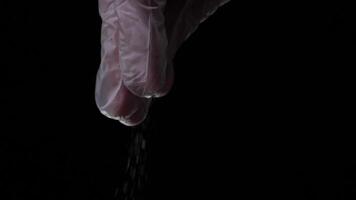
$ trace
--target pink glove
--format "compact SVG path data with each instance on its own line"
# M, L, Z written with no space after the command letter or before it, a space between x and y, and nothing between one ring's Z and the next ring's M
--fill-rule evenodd
M102 19L102 34L101 41L102 45L101 54L101 63L97 75L95 94L96 103L101 113L110 118L115 119L128 126L134 126L140 124L145 118L148 112L151 98L156 97L160 97L166 95L172 86L174 76L172 60L179 47L199 25L204 20L218 8L230 0L99 0L99 12Z

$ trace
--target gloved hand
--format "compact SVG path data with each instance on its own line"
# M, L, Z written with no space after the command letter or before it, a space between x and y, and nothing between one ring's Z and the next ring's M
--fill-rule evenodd
M174 75L172 63L173 58L180 45L188 38L191 33L195 31L199 24L209 16L219 7L230 0L99 0L99 12L102 19L101 56L101 63L97 74L95 94L96 103L101 113L110 118L115 119L128 126L134 126L140 124L145 118L148 112L149 106L152 98L164 96L172 87Z

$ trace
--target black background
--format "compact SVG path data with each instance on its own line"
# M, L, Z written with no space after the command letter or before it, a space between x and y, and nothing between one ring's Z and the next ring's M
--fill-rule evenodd
M354 121L352 98L354 90L351 70L354 66L355 42L355 12L352 6L327 2L318 5L304 4L246 4L234 2L226 5L200 27L182 47L175 58L176 82L169 95L155 101L150 111L150 127L147 132L148 150L148 171L149 179L144 193L147 199L231 199L248 195L249 199L256 196L307 199L354 199L356 195L355 185L356 167L352 136L355 132L347 126ZM1 100L0 177L1 199L114 199L115 188L121 187L132 130L101 115L95 106L94 97L95 74L100 62L100 20L97 10L97 1L34 2L1 1L1 72Z

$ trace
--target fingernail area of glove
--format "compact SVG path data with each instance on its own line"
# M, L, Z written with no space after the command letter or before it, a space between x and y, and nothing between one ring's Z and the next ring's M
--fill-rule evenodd
M104 110L100 110L101 113L105 116L111 119L119 121L121 123L126 126L136 126L140 124L146 119L148 111L148 105L147 107L139 109L137 109L131 114L127 116L113 116Z
M129 92L125 86L119 88L118 93L114 96L115 98L108 102L106 100L104 105L100 103L99 98L96 99L97 105L101 113L108 118L116 120L127 126L135 126L143 122L147 115L151 101L151 99L142 98L135 95ZM98 93L96 97L100 97L102 94Z
M142 123L146 118L148 113L150 102L150 100L147 104L139 107L133 111L133 113L127 116L119 117L118 120L121 123L127 126L136 126Z
M127 82L124 80L123 82L126 88L133 94L140 97L147 98L157 98L162 97L168 94L172 87L174 82L174 68L172 63L170 63L166 69L166 71L164 81L157 82L153 84L150 82L137 83L131 82Z

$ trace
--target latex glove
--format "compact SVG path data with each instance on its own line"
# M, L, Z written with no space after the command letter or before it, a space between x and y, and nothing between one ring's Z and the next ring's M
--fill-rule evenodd
M198 26L198 25L210 15L220 6L230 0L99 0L99 12L102 19L101 52L101 62L100 67L97 73L95 96L96 103L101 113L110 118L115 119L128 126L134 126L139 124L146 118L152 97L161 97L168 93L173 83L174 72L173 71L172 60L178 48Z

